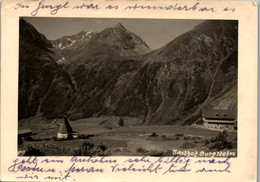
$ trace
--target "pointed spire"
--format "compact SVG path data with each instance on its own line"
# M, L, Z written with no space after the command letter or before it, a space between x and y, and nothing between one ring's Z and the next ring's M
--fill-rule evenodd
M64 117L59 130L58 133L67 134L72 132L73 131L71 125L70 125L67 117Z

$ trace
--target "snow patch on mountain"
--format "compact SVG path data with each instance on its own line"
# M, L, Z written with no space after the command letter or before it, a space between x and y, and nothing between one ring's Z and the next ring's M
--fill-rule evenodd
M83 40L92 38L95 33L91 32L93 31L84 32L85 31L81 32L75 35L69 36L65 36L61 38L51 41L51 42L53 46L54 47L60 50L62 50L66 48L70 47L75 44L75 43Z

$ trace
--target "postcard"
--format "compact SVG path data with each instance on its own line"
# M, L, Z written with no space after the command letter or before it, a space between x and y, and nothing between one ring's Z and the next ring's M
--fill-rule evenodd
M60 0L10 1L4 0L2 4L1 45L1 160L0 180L6 181L166 181L256 181L257 177L257 52L257 2L205 1L132 1Z

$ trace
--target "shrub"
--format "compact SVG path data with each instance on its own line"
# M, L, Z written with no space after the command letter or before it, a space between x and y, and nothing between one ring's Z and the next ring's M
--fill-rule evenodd
M208 145L210 141L207 139L205 141L205 145Z
M211 149L215 149L219 151L225 149L232 149L233 147L232 142L224 141L225 142L218 141L213 145L208 148Z
M87 135L83 134L82 134L77 137L80 139L87 139L89 137Z
M26 150L23 156L45 156L44 152L43 152L39 149L35 148L31 146L29 146Z
M119 124L119 126L123 127L124 125L124 121L122 117L121 117L118 124Z
M138 147L136 151L138 152L136 153L145 154L148 152L147 150L140 147L139 148Z
M185 135L181 133L176 133L175 136L182 137Z
M201 140L201 137L196 136L192 136L194 137L191 137L191 139L197 140Z
M172 156L172 151L170 150L168 150L164 152L162 151L153 150L149 152L148 155L151 156Z
M79 150L75 152L75 155L84 156L90 156L94 154L94 145L93 143L85 142L84 142Z
M191 140L191 137L189 136L184 136L184 140Z
M219 141L223 141L227 140L228 133L227 135L227 133L224 129L224 131L219 133L216 137L212 137L210 141L213 143L214 142Z
M162 135L162 138L166 138L166 136L164 135Z
M211 138L210 140L211 144L207 141L207 143L205 140L205 145L210 145L208 148L211 149L215 149L219 151L225 149L231 149L233 148L233 144L232 142L227 140L228 134L226 131L222 131L224 132L220 132L217 136Z
M149 152L149 155L152 156L164 156L164 152L155 150L153 150Z
M154 132L149 136L152 137L158 137L158 134L155 132Z
M103 151L107 150L107 146L102 144L100 145L98 145L97 148L101 150L102 151Z
M162 135L161 138L162 142L163 141L173 140L170 138L168 138L164 135Z
M193 148L197 145L196 144L188 142L184 142L181 147L181 148L186 149Z
M81 139L87 139L94 136L95 135L89 135L82 134L78 135L78 138Z
M104 145L100 145L96 146L92 143L88 142L84 142L80 148L79 149L74 151L74 155L77 156L106 156L110 154L107 151L106 153L107 147Z

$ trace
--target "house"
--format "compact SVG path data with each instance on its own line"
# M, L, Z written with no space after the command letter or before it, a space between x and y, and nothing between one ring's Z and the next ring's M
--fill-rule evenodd
M77 136L78 134L72 130L72 128L70 124L69 123L67 118L65 118L61 124L57 134L57 138L58 140L72 138L77 138Z
M24 144L23 143L24 138L33 134L31 129L29 128L22 128L24 129L21 128L19 129L18 130L18 145Z
M237 129L237 121L236 112L232 110L218 110L206 109L202 111L202 118L204 127L212 129L223 129L221 130L228 129Z

